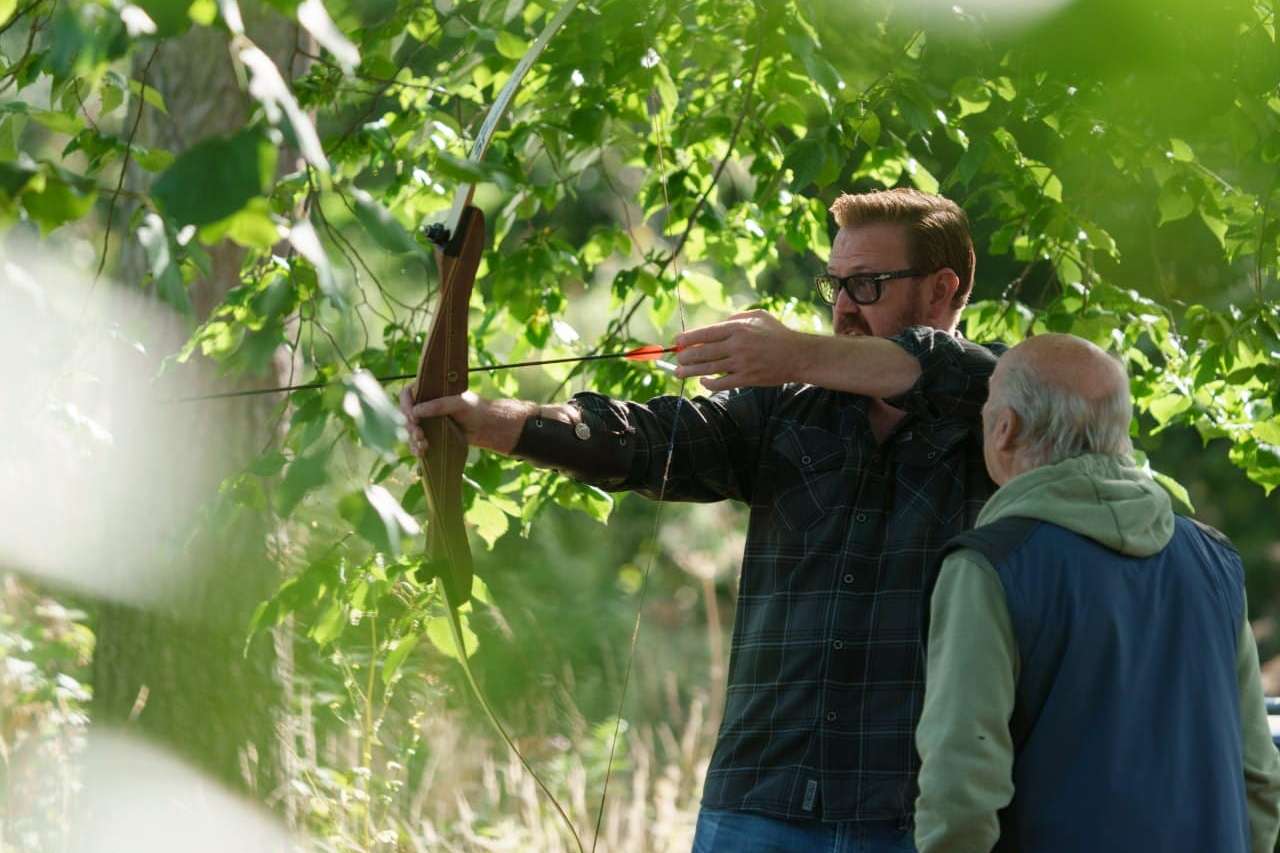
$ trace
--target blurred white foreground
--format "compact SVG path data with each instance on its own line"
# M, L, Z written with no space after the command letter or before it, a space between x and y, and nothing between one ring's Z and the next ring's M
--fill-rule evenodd
M193 446L192 435L209 435L219 410L163 403L153 384L161 354L176 350L187 333L183 323L169 307L104 279L94 286L86 271L74 271L56 261L48 245L18 250L0 246L0 571L17 571L96 595L136 604L154 603L175 590L181 580L173 576L177 562L164 557L186 541L194 512L209 495L211 479L200 472L218 470L209 447Z
M82 788L70 818L69 836L73 853L105 853L110 850L134 853L204 853L285 853L295 848L288 832L260 807L228 792L172 756L151 745L125 735L94 729L80 761L83 768Z

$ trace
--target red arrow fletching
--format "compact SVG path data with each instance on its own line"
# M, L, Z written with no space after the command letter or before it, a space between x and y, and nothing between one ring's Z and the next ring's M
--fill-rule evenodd
M624 359L635 361L646 361L657 360L662 354L682 351L683 347L677 346L664 347L656 344L652 344L639 347L628 351L623 354Z

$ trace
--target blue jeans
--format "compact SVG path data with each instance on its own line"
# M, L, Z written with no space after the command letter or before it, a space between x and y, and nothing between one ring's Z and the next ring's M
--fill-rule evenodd
M834 823L786 821L754 814L702 808L698 817L692 853L916 853L911 828L896 821L871 821Z

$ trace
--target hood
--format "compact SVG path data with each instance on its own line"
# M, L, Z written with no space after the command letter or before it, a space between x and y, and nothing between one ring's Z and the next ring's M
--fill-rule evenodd
M1174 520L1169 495L1144 469L1137 467L1131 458L1089 454L1031 470L1011 479L996 491L977 518L977 525L983 525L1007 516L1029 517L1055 524L1092 539L1118 552L1135 557L1151 556L1164 548L1174 533Z

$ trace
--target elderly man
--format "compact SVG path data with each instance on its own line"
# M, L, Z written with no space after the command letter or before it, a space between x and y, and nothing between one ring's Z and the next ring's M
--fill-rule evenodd
M1207 853L1271 853L1280 823L1280 759L1269 735L1239 556L1222 533L1172 513L1167 495L1129 456L1130 397L1123 366L1092 344L1071 336L1047 335L1027 340L999 360L983 415L986 464L999 489L982 511L978 528L950 542L931 601L927 646L927 696L916 739L922 760L915 836L920 853L1203 851Z
M866 852L910 850L917 761L911 737L923 696L920 626L923 586L944 542L971 526L993 488L981 459L980 411L997 355L954 333L973 281L974 253L965 215L952 201L910 189L840 196L831 209L840 227L816 289L833 307L834 336L798 334L763 312L749 312L680 336L679 376L704 376L712 397L661 397L639 404L584 392L566 404L543 406L516 400L485 401L471 393L409 409L410 419L449 415L476 446L558 468L587 483L671 500L739 500L750 507L723 721L704 787L695 851L828 851L849 843Z

